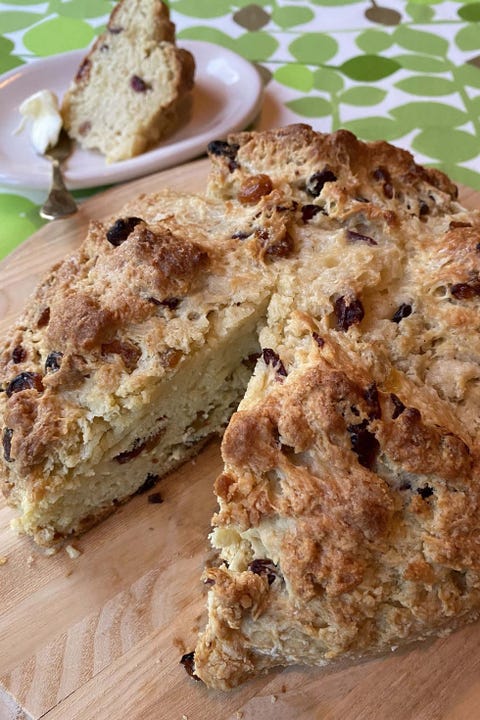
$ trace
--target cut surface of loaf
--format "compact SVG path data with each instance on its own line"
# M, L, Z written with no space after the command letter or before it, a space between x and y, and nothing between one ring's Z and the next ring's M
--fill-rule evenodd
M480 612L479 431L480 338L478 332L480 215L458 206L455 187L439 172L418 167L408 153L383 143L362 144L346 131L323 136L302 125L263 133L242 133L209 147L214 165L208 189L210 196L235 201L266 176L287 202L297 202L303 220L289 230L300 251L296 267L286 267L272 296L260 338L262 353L238 411L233 415L221 444L225 469L214 485L220 507L213 520L212 542L219 554L218 562L206 570L204 580L209 585L207 625L194 650L194 672L209 686L225 690L273 667L302 663L318 666L378 654L433 635L442 634L476 618Z
M107 162L119 161L141 154L184 124L189 118L195 67L194 57L188 51L175 47L175 27L170 20L167 6L160 0L121 0L112 12L105 31L99 37L81 64L73 81L62 102L61 112L67 133L85 148L98 150L106 156Z

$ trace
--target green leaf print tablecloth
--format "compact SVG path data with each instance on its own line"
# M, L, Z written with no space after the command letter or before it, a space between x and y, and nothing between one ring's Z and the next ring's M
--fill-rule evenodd
M385 139L413 151L418 161L443 169L456 181L480 190L480 1L413 0L409 2L388 0L236 0L170 0L171 15L177 27L178 39L205 40L231 49L257 65L265 84L264 107L254 126L260 130L296 122L306 122L325 133L345 126L363 139ZM107 0L15 0L0 4L0 74L41 57L87 47L103 28L114 3ZM45 194L38 191L0 186L0 258L6 255L45 222L37 214ZM85 190L74 192L80 201L94 191Z

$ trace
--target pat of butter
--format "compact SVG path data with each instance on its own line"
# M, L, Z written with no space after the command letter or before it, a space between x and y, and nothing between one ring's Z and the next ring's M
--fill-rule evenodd
M31 121L30 132L30 138L33 146L38 154L44 154L48 147L53 146L57 143L61 130L63 122L59 110L59 105L57 96L51 90L40 90L24 100L19 107L19 111L23 117L22 122L15 132L20 132L24 128L26 121Z

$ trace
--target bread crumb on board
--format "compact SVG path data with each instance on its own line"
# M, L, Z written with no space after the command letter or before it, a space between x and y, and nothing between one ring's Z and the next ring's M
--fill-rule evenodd
M0 556L0 566L4 565L6 564L8 559L7 556Z
M82 553L76 548L72 545L68 544L70 545L66 545L65 550L71 559L75 559L79 557Z

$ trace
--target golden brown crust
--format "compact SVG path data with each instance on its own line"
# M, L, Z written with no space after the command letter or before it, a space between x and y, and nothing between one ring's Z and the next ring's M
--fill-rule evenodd
M365 370L361 382L350 380L350 366L332 368L316 349L305 369L296 369L255 406L235 414L222 442L227 471L215 485L221 509L214 521L217 542L222 543L221 529L233 531L237 544L243 536L244 547L228 557L231 570L210 571L209 624L196 649L196 673L209 685L226 689L269 667L297 662L323 664L329 659L389 651L390 646L421 638L460 622L451 615L466 616L478 612L480 567L475 553L479 496L478 476L479 461L448 428L437 426L415 408L405 407L398 416L399 403L392 404L391 394L373 387L374 378ZM258 417L263 430L246 454L243 442ZM264 582L246 606L238 589L260 580ZM298 443L298 420L308 427ZM236 662L226 660L233 646ZM262 610L250 611L258 599ZM257 551L267 560L256 561ZM234 627L230 615L236 611ZM249 549L248 537L256 550ZM221 571L221 586L216 586Z
M305 192L309 180L316 173L332 173L338 178L348 178L354 191L368 190L367 197L374 193L382 196L382 202L393 208L398 205L401 192L428 191L428 186L448 195L454 200L457 196L457 188L444 174L435 169L428 169L416 164L411 154L382 141L367 143L360 142L350 131L340 130L331 134L316 133L307 125L297 124L261 133L249 132L231 134L228 139L231 150L229 154L218 154L210 149L213 171L210 181L210 191L226 194L245 182L245 176L257 175L268 170L268 175L274 182L280 178L289 183L300 193ZM421 211L419 199L417 207L410 207L411 211L417 214ZM428 202L427 194L424 201Z
M131 9L127 8L124 3L120 2L113 9L107 23L107 28L110 33L114 35L129 29L131 25L132 21L137 23L137 31L145 27L143 17L146 11L138 13L137 8L131 2ZM166 5L160 0L154 0L151 5L152 9L148 19L151 24L153 21L153 28L151 28L163 41L174 42L175 36L175 26L170 20L168 9Z

